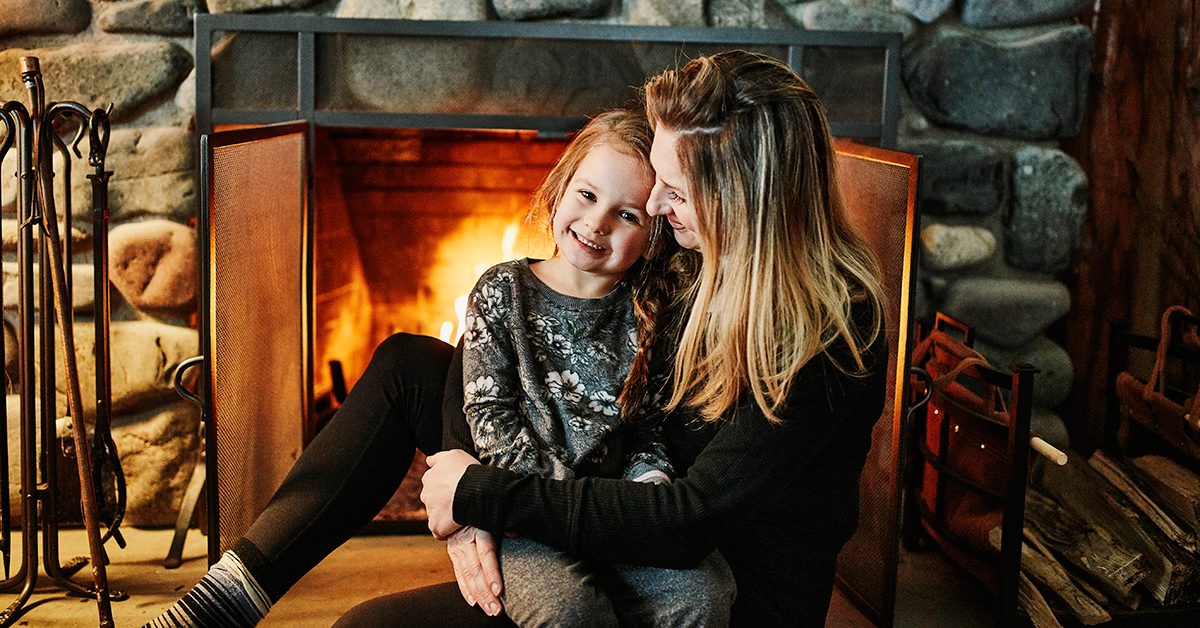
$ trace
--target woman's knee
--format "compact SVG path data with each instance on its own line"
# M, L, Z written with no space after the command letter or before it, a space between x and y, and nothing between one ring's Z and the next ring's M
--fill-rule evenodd
M371 366L384 368L392 371L399 370L410 371L416 374L429 373L443 381L455 348L439 339L427 336L405 333L396 333L386 339L378 345L371 360Z

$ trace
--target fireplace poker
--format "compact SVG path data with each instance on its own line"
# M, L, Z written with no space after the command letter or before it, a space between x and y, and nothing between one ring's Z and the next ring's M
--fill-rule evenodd
M17 574L8 577L8 552L5 556L6 579L0 583L0 588L8 589L23 581L23 586L18 598L0 614L0 625L8 626L14 618L14 613L22 607L32 595L36 583L37 569L37 551L35 531L38 495L36 481L36 419L25 388L25 378L33 378L32 327L28 325L26 304L33 305L27 299L32 293L32 275L22 272L18 282L19 315L21 319L21 336L19 344L19 368L22 385L20 412L20 430L22 522L22 538L23 560ZM20 102L10 101L0 107L9 136L15 139L18 155L18 251L21 268L31 259L32 241L27 228L35 220L32 154L32 124L27 109ZM11 541L10 519L3 520L6 545ZM7 512L8 498L3 501Z
M50 117L45 115L44 91L38 58L23 56L20 60L23 79L30 98L35 141L33 148L37 177L36 198L41 214L41 226L48 242L45 248L49 251L52 287L56 297L54 306L61 328L61 342L68 389L68 400L75 444L75 452L79 476L84 523L87 530L95 591L101 628L108 628L113 626L106 571L106 561L99 531L99 518L91 464L91 451L87 444L86 423L83 416L78 370L75 353L71 296L66 287L65 269L57 223L52 183L53 169L49 147Z

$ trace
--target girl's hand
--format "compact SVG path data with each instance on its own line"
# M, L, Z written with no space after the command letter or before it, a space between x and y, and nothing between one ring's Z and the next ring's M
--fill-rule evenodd
M449 536L447 548L452 561L457 582L461 592L468 604L477 605L489 615L496 616L500 614L503 608L498 596L503 590L496 551L497 547L495 536L487 532L470 526L465 526Z
M461 450L451 450L436 454L427 458L429 468L422 477L423 486L420 497L426 508L429 520L429 528L437 540L445 540L462 526L454 520L453 511L454 498L458 483L468 466L480 463L473 456Z

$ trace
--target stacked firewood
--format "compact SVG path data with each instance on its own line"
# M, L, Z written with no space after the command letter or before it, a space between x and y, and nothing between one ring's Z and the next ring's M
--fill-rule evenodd
M1027 492L1020 588L1021 603L1037 628L1058 627L1065 612L1087 626L1108 622L1114 615L1156 606L1168 606L1200 602L1200 475L1168 458L1157 455L1123 458L1098 450L1089 457L1072 454L1065 466L1046 465L1039 467ZM999 528L993 532L992 543L999 548Z

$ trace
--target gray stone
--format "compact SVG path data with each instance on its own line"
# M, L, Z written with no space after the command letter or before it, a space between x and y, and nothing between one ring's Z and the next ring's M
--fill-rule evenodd
M111 413L114 418L145 412L161 404L180 400L173 386L174 370L182 360L199 355L199 336L197 330L149 321L117 321L110 324L111 391L112 395ZM95 384L94 329L91 324L77 322L74 326L76 351L82 399L94 399L96 392ZM65 371L61 357L57 361L57 405L60 415L67 414ZM95 407L84 402L84 415L89 420L94 419Z
M1034 407L1031 413L1031 431L1048 443L1061 450L1069 450L1071 446L1069 434L1064 421L1058 414L1046 408ZM1037 376L1035 375L1035 384Z
M1077 17L1087 8L1093 4L1093 0L964 0L961 12L963 23L979 28L1010 27L1040 24Z
M361 18L469 21L487 21L487 0L343 0L336 13L336 17Z
M193 18L198 9L196 0L135 0L131 2L124 2L109 5L103 9L96 22L102 31L117 33L141 33L171 36L187 36L193 34Z
M831 0L822 0L789 8L789 13L806 28L814 30L886 32L899 32L906 39L914 33L915 26L910 18L895 12L848 5Z
M126 481L127 497L125 523L132 526L169 526L174 524L184 494L197 460L200 417L198 407L186 401L181 400L143 413L114 420L112 435Z
M480 86L490 85L492 81L490 60L494 51L476 41L459 41L439 38L403 41L384 37L355 37L342 40L342 50L348 86L356 98L368 106L382 110L427 113L452 113L475 112L483 96ZM457 2L424 4L373 0L345 0L337 11L337 17L400 19L450 19L482 21L487 17L485 0L461 0ZM433 12L440 6L440 13Z
M192 228L165 220L154 220L118 226L109 232L110 281L130 304L139 310L153 315L185 317L195 312L198 291L196 235Z
M59 33L79 33L88 27L92 17L91 4L86 0L0 0L0 36L8 36L21 33L30 33L40 35ZM15 73L15 67L5 64L0 66Z
M628 19L628 23L634 25L677 26L706 26L704 0L634 0Z
M315 4L321 0L205 0L209 13L246 13L274 9L302 9Z
M608 9L610 0L491 0L497 13L502 19L514 21L569 17L580 18L595 17L601 15Z
M984 134L1026 139L1051 139L1072 137L1078 134L1084 110L1093 49L1093 35L1086 26L1078 25L1053 30L1042 35L1011 42L992 42L976 34L945 31L905 55L903 72L907 88L919 110L931 122L948 127L965 129Z
M1040 371L1034 377L1034 404L1039 407L1050 408L1057 406L1066 400L1072 388L1074 374L1071 359L1065 348L1045 337L1041 337L1022 349L1019 353L1016 361L1033 365Z
M53 49L28 50L12 49L0 51L0 68L17 68L19 57L38 56L45 86L47 102L77 101L89 109L105 108L111 104L115 107L111 119L116 122L137 118L142 106L175 88L192 68L192 56L182 47L169 41L146 41L115 44L84 43ZM18 71L0 72L0 100L27 101L27 93Z
M1010 265L1021 269L1049 273L1059 272L1067 268L1079 240L1088 205L1088 187L1085 173L1075 160L1060 150L1028 146L1018 150L1014 157L1013 181L1014 201L1006 235L1006 260Z
M927 24L931 23L935 21L947 12L954 3L954 0L892 0L892 4L897 8L905 11L914 17Z
M922 261L930 270L940 271L961 269L978 263L990 258L996 250L996 238L991 232L982 227L962 226L951 226L939 224L933 224L921 229Z
M949 140L941 141L920 140L900 142L900 150L922 156L920 209L922 214L941 215L988 215L1003 207L1006 202L1009 181L1007 157L999 151L981 143L965 140Z
M194 136L189 127L152 127L146 128L117 129L111 131L104 169L113 173L109 180L108 193L110 220L118 221L144 215L156 215L184 219L196 216L196 176ZM86 141L81 144L84 160L73 159L71 171L71 209L76 220L90 220L92 213L92 181L86 177L96 172L86 161L88 145ZM4 211L15 212L16 186L3 186ZM0 166L0 178L6 181L15 176L16 160L6 159ZM61 184L56 184L56 208L65 208ZM61 154L55 152L55 171L62 173Z
M195 72L194 68L180 85L176 93L175 102L176 106L186 119L194 118L196 105L196 81Z
M95 293L94 288L95 270L92 264L71 264L72 301L75 313L86 314L93 312L95 305ZM19 273L19 266L17 262L3 262L2 266L3 278L3 308L8 311L16 311L18 307ZM33 294L35 311L40 309L40 288L35 280ZM41 267L35 263L32 272L36 275Z
M638 61L630 48L609 48L599 52L588 47L573 46L550 49L515 47L499 54L495 62L493 92L500 102L507 103L506 112L511 115L587 115L633 98L636 94L629 88L645 80Z
M1050 281L1029 281L1009 279L965 278L951 284L946 291L941 310L955 319L973 327L981 340L1002 348L1016 348L1025 345L1044 332L1045 328L1065 314L1070 307L1070 293L1062 283Z
M763 28L771 29L795 29L798 25L786 9L776 0L709 0L708 7L709 25L715 27Z
M1073 384L1073 365L1069 355L1064 348L1045 336L1039 336L1028 344L1015 348L999 348L982 341L976 343L976 349L986 357L993 366L1004 369L1014 364L1022 363L1034 366L1038 371L1034 376L1034 388L1033 403L1035 407L1054 407L1066 400Z

